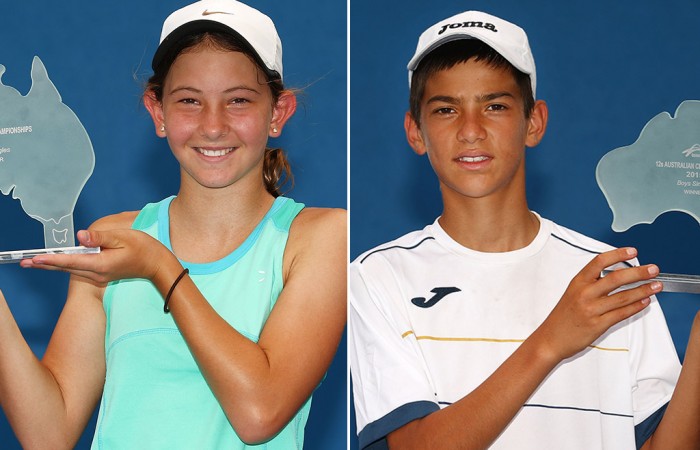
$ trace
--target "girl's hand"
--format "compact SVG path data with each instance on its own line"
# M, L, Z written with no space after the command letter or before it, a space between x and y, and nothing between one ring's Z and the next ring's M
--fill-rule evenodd
M73 255L57 254L40 255L20 262L21 266L27 268L39 268L47 270L60 270L89 279L99 284L105 284L110 281L132 278L143 278L152 280L158 271L159 265L165 258L174 257L171 252L158 241L147 234L140 231L130 229L79 231L77 235L80 244L86 247L100 247L102 251L98 254L77 254Z

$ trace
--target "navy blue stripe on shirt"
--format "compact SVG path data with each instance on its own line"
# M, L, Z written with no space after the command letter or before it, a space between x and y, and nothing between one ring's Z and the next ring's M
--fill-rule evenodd
M422 240L416 244L410 247L398 246L398 245L386 247L386 248L377 249L369 253L361 260L360 259L360 264L361 264L370 256L376 253L387 250L395 248L398 248L408 250L414 249L421 245L423 243L428 240L433 240L436 238L432 237L427 237Z
M551 236L573 247L584 251L590 253L598 255L600 252L585 248L574 244L552 233L551 232ZM629 267L634 267L632 264L626 261L623 261L622 264L624 264Z
M597 409L566 406L559 406L539 404L524 404L523 407L535 407L540 408L551 409L570 410L584 412L593 412L598 413L602 415L623 417L630 418L634 417L632 415L610 412L602 411Z
M596 254L600 254L600 252L585 248L574 244L552 233L551 236L573 247L584 251L589 253Z
M360 448L364 450L378 450L387 448L386 439L387 435L412 421L426 416L440 409L437 404L427 401L417 401L400 406L383 417L365 426L358 435Z

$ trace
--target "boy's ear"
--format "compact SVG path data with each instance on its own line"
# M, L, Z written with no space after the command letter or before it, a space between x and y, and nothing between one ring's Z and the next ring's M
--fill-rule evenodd
M413 149L415 153L419 155L423 155L428 152L419 126L414 119L410 112L406 112L404 122L404 126L406 134L407 139L409 144Z
M541 100L536 100L533 110L529 119L527 136L526 139L526 147L533 147L539 144L545 134L548 118L548 109L546 103Z

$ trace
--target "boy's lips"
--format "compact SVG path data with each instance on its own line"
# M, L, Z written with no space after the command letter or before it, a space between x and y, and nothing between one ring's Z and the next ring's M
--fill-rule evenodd
M481 152L464 152L455 158L455 162L456 162L463 168L471 170L478 170L483 168L487 166L493 158L490 156Z
M482 162L490 159L489 157L481 155L482 156L463 156L456 159L461 162L465 162L469 163Z

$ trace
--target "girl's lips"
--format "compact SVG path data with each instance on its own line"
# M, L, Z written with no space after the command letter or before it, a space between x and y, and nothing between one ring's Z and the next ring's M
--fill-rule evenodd
M201 154L208 157L219 157L224 156L229 153L236 149L235 147L231 147L215 149L211 149L199 147L194 148Z

